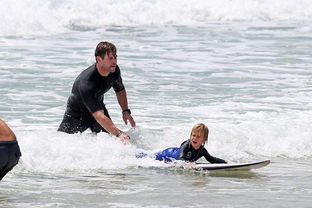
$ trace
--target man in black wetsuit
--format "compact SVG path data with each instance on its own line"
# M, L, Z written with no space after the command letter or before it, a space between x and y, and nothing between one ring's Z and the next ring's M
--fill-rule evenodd
M0 182L4 176L17 164L21 155L20 149L15 135L12 130L8 127L6 123L0 119Z
M60 131L73 134L73 133L82 132L89 128L90 128L92 132L98 133L104 131L112 134L119 138L123 142L127 144L129 141L130 137L115 126L110 117L104 103L103 104L104 94L113 86L117 99L122 110L123 119L126 124L130 122L131 126L135 127L135 122L131 115L131 111L128 107L127 94L122 81L120 70L117 64L117 52L116 48L112 43L106 42L100 42L95 49L95 55L96 63L84 70L76 79L73 85L71 94L68 99L67 106L63 120L60 125L58 131Z

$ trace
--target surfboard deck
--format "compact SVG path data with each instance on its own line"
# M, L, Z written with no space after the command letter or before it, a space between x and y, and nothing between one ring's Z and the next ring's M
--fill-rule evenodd
M192 168L196 170L206 170L210 171L219 170L237 170L244 171L259 168L266 166L270 163L270 160L264 160L266 161L262 161L247 163L241 163L223 164L219 164L201 163L195 163L197 164L193 167Z

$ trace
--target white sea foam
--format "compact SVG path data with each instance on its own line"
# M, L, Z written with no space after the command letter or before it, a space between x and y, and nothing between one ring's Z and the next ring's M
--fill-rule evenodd
M144 152L151 155L165 148L172 147L178 147L184 139L188 139L189 133L192 125L181 124L177 124L172 127L165 126L162 131L151 132L142 127L138 127L127 132L132 136L132 145L124 146L120 142L104 133L95 136L88 133L69 135L57 132L53 129L49 130L47 127L43 127L44 130L30 128L26 131L21 128L16 128L20 146L23 153L20 168L26 171L52 171L61 172L66 170L73 171L95 171L99 169L122 169L132 167L151 167L164 166L164 164L154 160L150 157L137 159L135 153ZM207 113L216 116L206 120L189 119L191 123L204 122L209 126L210 130L209 142L206 147L212 155L234 162L255 160L278 157L289 158L308 158L312 156L312 132L309 126L309 120L312 115L306 115L306 113L288 113L281 115L277 113L254 112L238 115L233 115L238 118L226 118L222 123L219 116L224 117L224 112L220 109L216 108ZM203 112L203 108L199 107L198 109L191 109L195 112ZM21 125L19 121L11 121L17 125ZM147 127L148 129L148 124L143 123L142 125Z
M121 169L139 165L144 166L135 156L136 153L144 151L143 150L133 145L122 145L120 142L104 133L97 136L87 133L79 135L69 135L51 130L31 130L21 132L17 131L17 135L19 138L19 144L22 151L21 168L26 171L50 171L61 172L66 170L73 171L83 171L103 169ZM152 164L157 166L157 162L151 159L147 158L145 164L146 167Z
M63 1L55 0L2 0L0 11L0 35L4 36L19 35L38 35L57 34L72 30L80 30L78 31L93 30L110 25L132 26L143 25L165 25L169 24L178 25L204 25L209 22L220 21L286 21L298 20L309 21L312 17L312 6L310 0L279 0L271 1L267 0L263 1L255 0L215 0L211 1L201 0L196 1L178 0L173 0L165 2L160 0L150 1L139 0L127 1L94 0L90 1L76 0L67 0Z

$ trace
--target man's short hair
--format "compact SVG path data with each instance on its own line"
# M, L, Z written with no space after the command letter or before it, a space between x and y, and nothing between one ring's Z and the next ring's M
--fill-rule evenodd
M103 41L99 43L98 44L95 50L95 59L98 55L99 56L103 59L104 59L105 55L109 53L113 53L115 56L117 52L117 50L114 44L113 44L109 42L103 42Z

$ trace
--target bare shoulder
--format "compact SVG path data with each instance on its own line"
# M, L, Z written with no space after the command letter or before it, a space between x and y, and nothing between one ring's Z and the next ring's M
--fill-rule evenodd
M4 121L0 119L0 141L12 141L16 140L16 137L14 133Z

